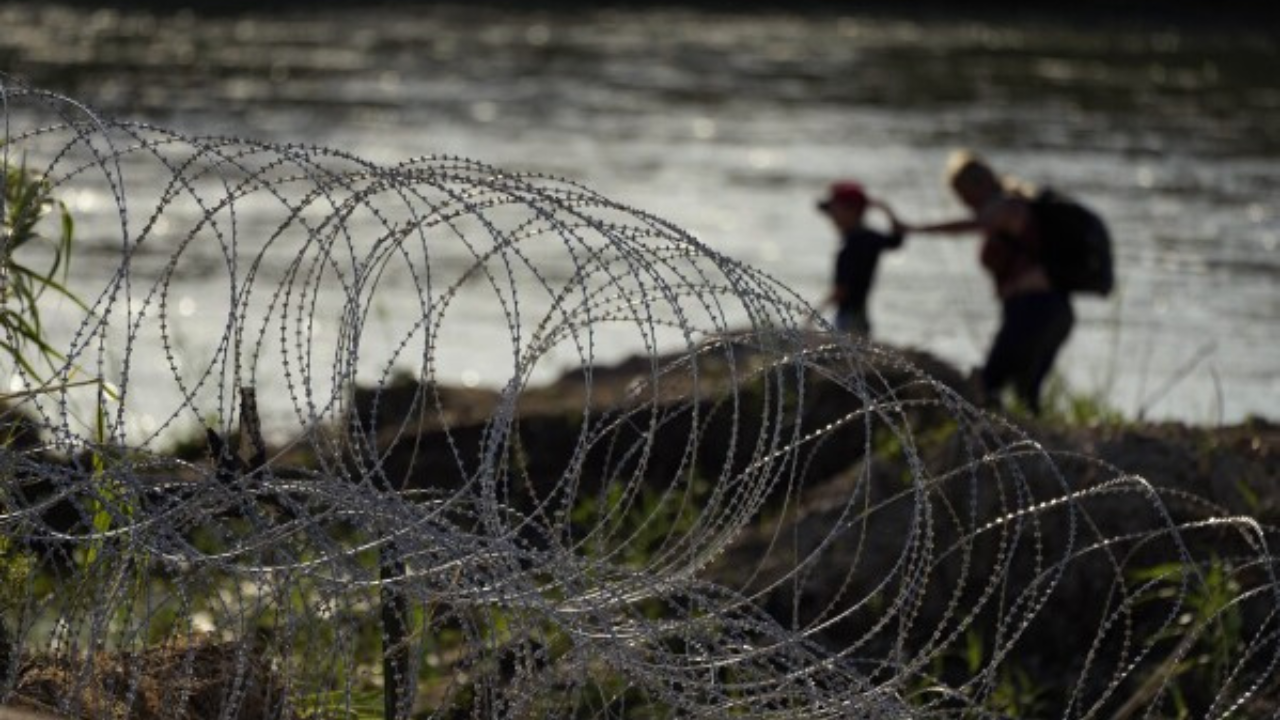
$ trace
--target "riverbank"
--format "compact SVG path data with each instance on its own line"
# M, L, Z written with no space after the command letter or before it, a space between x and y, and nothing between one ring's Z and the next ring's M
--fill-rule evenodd
M690 573L738 595L833 655L855 659L871 678L894 687L913 705L944 710L978 707L1014 718L1058 713L1072 704L1096 703L1123 718L1139 707L1207 709L1223 697L1238 697L1251 717L1280 708L1280 683L1264 680L1244 694L1226 673L1265 678L1275 650L1266 641L1278 598L1274 562L1258 548L1280 541L1280 425L1262 418L1220 427L1132 421L1111 413L1064 413L1038 420L979 411L962 372L926 353L867 347L853 356L810 348L794 356L762 354L758 345L728 343L685 355L644 357L573 371L547 386L528 389L510 406L498 392L404 384L357 394L355 407L370 414L377 396L381 471L406 489L441 498L487 494L544 531L527 531L526 541L540 546L559 535L579 553L603 556L659 578ZM476 481L483 458L508 457L492 486Z
M515 686L553 693L567 678L625 688L629 708L685 701L649 689L655 678L623 672L625 651L598 639L638 623L691 634L713 617L721 633L748 615L750 632L723 636L731 654L768 633L789 650L854 672L907 705L948 715L983 711L1016 718L1060 714L1073 705L1095 705L1114 718L1140 708L1205 710L1219 702L1238 702L1244 715L1260 716L1277 710L1274 559L1264 549L1280 540L1280 426L1262 419L1215 428L1116 419L1084 425L984 413L971 405L962 373L924 353L812 344L803 348L734 336L681 354L580 369L516 396L402 380L385 388L356 390L349 429L316 429L313 437L267 451L265 461L216 455L200 442L188 445L186 464L162 457L143 463L134 508L139 538L188 536L204 552L157 567L150 594L194 572L191 588L219 598L169 627L149 615L146 635L169 642L96 656L100 678L89 683L69 656L28 650L16 673L15 699L37 709L57 708L72 691L88 717L96 707L162 713L160 685L193 683L188 717L216 717L240 685L253 690L236 701L258 717L292 717L311 700L285 699L287 689L328 660L280 649L271 603L244 638L244 582L278 572L226 566L227 559L259 547L272 567L291 552L326 569L336 549L393 531L415 583L436 583L415 596L430 609L414 642L429 659L419 678L418 715L456 718L475 711L478 698ZM311 627L327 643L330 618L347 625L351 672L346 701L380 699L376 584L371 579L315 601L348 610L310 614L285 637ZM596 585L610 589L589 612L609 629L599 637L559 626L579 622ZM525 588L509 605L485 589L509 583ZM321 539L319 557L286 549L312 534ZM275 663L241 663L243 642L264 658L285 652ZM680 644L663 648L673 669L687 658ZM507 557L520 579L491 579ZM610 593L625 588L630 599L613 608ZM526 627L512 621L530 611L539 617ZM648 668L656 651L635 649ZM490 638L491 622L502 623L503 637ZM291 589L305 609L311 592ZM142 690L132 701L123 691L136 682ZM184 675L193 662L205 675Z

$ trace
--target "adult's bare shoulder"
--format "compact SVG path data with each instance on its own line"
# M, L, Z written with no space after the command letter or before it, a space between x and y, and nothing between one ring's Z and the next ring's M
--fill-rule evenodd
M1016 195L1005 195L984 207L978 215L979 222L987 232L1016 235L1023 235L1030 221L1031 210L1029 201Z

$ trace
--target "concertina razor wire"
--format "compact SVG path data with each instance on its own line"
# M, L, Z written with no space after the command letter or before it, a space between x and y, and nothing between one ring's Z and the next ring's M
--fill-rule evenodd
M1214 718L1248 712L1277 673L1279 595L1271 527L1081 454L1051 451L890 350L807 329L813 313L794 293L655 217L553 176L509 173L465 158L427 157L387 166L321 147L195 136L102 116L70 99L3 79L7 208L16 182L45 182L49 224L65 201L76 233L67 295L40 295L44 354L13 334L4 407L0 702L75 718L618 717L1165 717L1188 705ZM455 381L459 346L510 373L492 392ZM1178 679L1196 671L1213 680L1192 698ZM14 248L6 221L6 263L39 248ZM570 366L554 384L534 382Z

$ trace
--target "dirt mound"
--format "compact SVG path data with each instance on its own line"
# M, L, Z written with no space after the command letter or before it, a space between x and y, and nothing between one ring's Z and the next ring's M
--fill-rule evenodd
M1112 677L1126 676L1116 697L1140 697L1139 678L1160 672L1159 663L1174 651L1172 640L1190 632L1184 624L1218 592L1238 598L1223 615L1231 633L1208 633L1221 653L1243 652L1244 639L1265 636L1275 613L1276 594L1264 567L1249 567L1261 531L1273 542L1280 513L1280 427L1255 421L1227 428L1194 428L1173 424L1099 428L1032 427L1023 444L1006 446L956 427L937 432L914 424L916 456L909 460L900 444L884 443L835 476L804 491L793 512L747 529L710 572L719 583L742 589L781 623L798 628L819 628L812 637L833 650L853 649L864 657L935 657L929 669L957 682L973 670L956 657L987 657L999 643L1006 661L1061 707L1070 697L1106 697ZM1124 656L1131 635L1107 630L1120 627L1151 647L1145 659L1131 668L1108 666L1104 658ZM1204 710L1217 687L1193 681L1184 701ZM1208 666L1214 654L1192 650L1187 665ZM1268 706L1278 698L1274 687L1250 700ZM1258 671L1247 658L1241 668Z

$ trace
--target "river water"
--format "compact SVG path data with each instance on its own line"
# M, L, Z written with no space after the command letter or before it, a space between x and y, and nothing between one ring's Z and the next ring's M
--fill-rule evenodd
M947 220L962 210L940 181L945 159L955 147L975 148L1003 171L1074 194L1099 210L1111 224L1117 248L1118 293L1075 303L1079 323L1057 367L1072 390L1103 395L1125 413L1206 423L1280 414L1280 42L1275 32L1248 28L1155 27L1138 21L980 20L927 16L739 13L668 9L519 11L447 4L426 9L328 10L217 18L64 8L11 2L0 9L0 67L40 86L70 94L114 115L145 119L180 131L328 145L383 163L431 153L464 156L509 169L555 174L674 222L714 249L760 268L815 302L825 293L837 242L813 203L833 178L857 177L911 222ZM999 310L976 260L976 239L910 238L904 250L885 256L871 308L879 340L920 347L966 368L981 361ZM454 358L440 367L443 378L494 386L505 382L510 371L478 360L488 335L482 329L450 340ZM71 208L86 229L102 208L70 198ZM188 299L194 308L202 300L194 283ZM618 357L642 348L615 347Z

